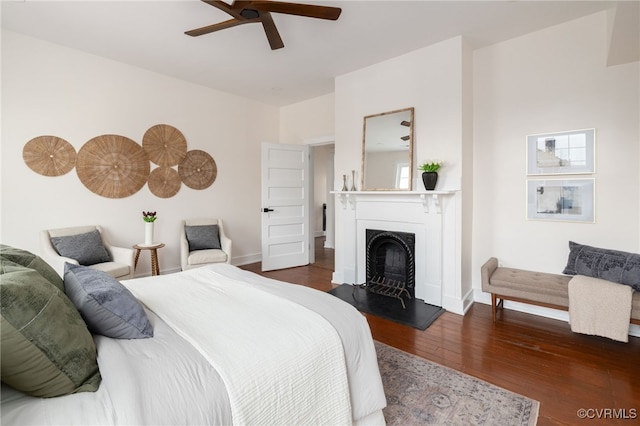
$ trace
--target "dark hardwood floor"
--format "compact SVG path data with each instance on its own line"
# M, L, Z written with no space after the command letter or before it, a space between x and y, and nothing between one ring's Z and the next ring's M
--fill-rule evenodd
M589 424L628 425L640 423L640 338L630 337L630 342L626 344L603 338L572 333L568 323L510 310L503 311L496 323L492 322L490 306L476 302L464 317L446 311L424 332L367 314L366 314L374 339L413 354L487 381L501 387L537 400L541 402L538 425L571 425L579 423ZM335 286L331 282L333 267L333 250L323 249L323 239L316 240L316 263L306 266L262 273L259 263L242 267L271 278L312 287L326 292ZM578 412L582 409L587 410L588 419L580 419Z

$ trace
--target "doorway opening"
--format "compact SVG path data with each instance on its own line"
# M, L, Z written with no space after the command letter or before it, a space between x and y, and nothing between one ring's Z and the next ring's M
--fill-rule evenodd
M334 195L330 193L334 188L334 166L335 146L331 137L324 140L310 143L310 148L312 168L311 177L312 196L311 207L311 235L314 241L310 263L325 268L334 270L335 224L334 225L335 209Z

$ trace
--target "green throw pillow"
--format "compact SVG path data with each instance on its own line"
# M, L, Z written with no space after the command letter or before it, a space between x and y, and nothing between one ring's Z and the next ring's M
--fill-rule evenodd
M96 391L101 381L100 373L98 368L96 348L91 335L76 308L61 290L52 284L36 271L6 260L2 259L0 283L1 378L4 383L27 394L38 397L52 397L87 391Z
M34 269L50 282L64 292L64 284L62 279L58 274L51 266L38 256L28 251L16 248L6 245L0 244L0 257L22 266L29 268Z

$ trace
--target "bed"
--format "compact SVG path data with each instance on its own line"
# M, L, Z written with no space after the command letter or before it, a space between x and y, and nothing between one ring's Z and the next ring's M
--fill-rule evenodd
M125 425L338 424L384 424L382 410L386 404L371 333L365 318L351 306L328 294L309 288L269 279L228 264L216 264L173 274L128 280L121 282L140 303L153 329L153 337L141 339L117 339L93 334L102 381L96 392L80 392L52 398L40 398L27 395L2 383L1 424L6 425Z

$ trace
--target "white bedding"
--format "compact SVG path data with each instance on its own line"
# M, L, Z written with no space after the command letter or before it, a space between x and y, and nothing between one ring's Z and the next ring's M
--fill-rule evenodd
M333 327L322 317L309 309L283 298L264 291L252 291L252 285L205 268L199 268L178 275L172 280L142 280L126 284L135 296L153 310L179 334L194 346L216 369L222 377L229 395L234 424L335 424L351 424L351 414L345 364L341 341ZM209 301L214 299L220 301L213 310ZM176 306L189 306L189 310L175 309ZM228 321L240 312L242 317Z
M103 379L100 389L94 393L84 393L49 399L40 399L27 396L2 385L2 425L50 424L81 425L99 424L154 425L172 424L225 425L233 424L231 404L222 377L207 359L163 320L161 308L157 308L160 317L148 309L148 315L154 326L154 338L138 340L118 340L97 336L98 360ZM165 288L159 294L173 287L176 295L184 292L186 283L191 278L231 282L236 279L241 282L232 292L236 298L239 290L251 292L250 286L271 294L266 296L270 301L275 296L283 297L315 312L326 319L338 335L343 346L353 420L366 418L381 421L380 411L386 404L370 330L363 316L349 305L330 295L311 289L267 279L227 264L221 264L176 274L130 280L124 282L135 294L158 283ZM213 296L206 304L211 312L226 311L223 322L242 322L246 317L246 311L227 308L228 299ZM183 306L187 299L174 298L172 311L187 312L196 322L200 320L191 306ZM207 342L216 342L216 330L211 329ZM260 365L260 348L255 348L256 362ZM245 342L252 338L242 337Z

